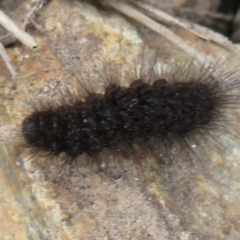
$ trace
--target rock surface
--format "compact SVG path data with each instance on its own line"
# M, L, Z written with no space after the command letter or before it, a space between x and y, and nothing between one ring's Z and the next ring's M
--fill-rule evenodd
M73 167L61 169L61 164L55 159L46 158L44 163L36 157L29 158L25 147L17 144L2 147L0 153L0 187L1 195L0 218L0 239L50 239L154 239L158 240L193 239L240 239L240 212L239 208L240 178L239 148L238 143L232 142L226 153L218 149L212 149L211 157L189 161L179 158L171 164L159 165L151 158L147 158L139 165L132 159L122 158L108 163L106 168L100 171L94 164L85 164L81 161ZM162 63L170 66L182 61L189 61L188 56L164 39L145 29L138 32L135 24L111 10L106 11L98 9L89 3L78 1L52 0L39 12L35 20L40 29L30 31L39 45L38 50L30 50L18 43L7 49L13 64L18 72L18 78L11 79L1 59L0 96L1 124L19 124L32 107L31 102L43 102L47 99L57 103L61 97L60 90L69 95L66 86L73 91L79 85L78 81L93 86L101 81L101 74L106 75L115 68L118 75L122 68L127 68L136 62L146 44L157 47ZM183 30L175 30L180 36L203 52L216 56L221 56L225 50L211 42L207 43ZM226 63L226 68L234 66L237 62L233 60ZM18 10L19 15L29 8L27 4ZM104 68L108 63L110 68Z

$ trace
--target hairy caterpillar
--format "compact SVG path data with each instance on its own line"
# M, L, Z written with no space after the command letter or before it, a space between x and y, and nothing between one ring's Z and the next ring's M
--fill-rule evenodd
M99 156L104 151L114 154L119 151L137 155L140 160L139 152L152 152L157 157L171 153L172 149L179 148L181 153L187 149L196 153L195 147L201 159L204 153L203 149L208 145L209 139L215 139L215 145L222 146L218 142L219 136L229 134L228 128L233 121L234 109L239 109L239 98L240 82L235 76L234 71L220 71L220 62L209 68L202 66L201 71L197 72L192 61L186 64L176 66L166 73L156 70L157 61L151 67L143 70L140 74L125 74L122 80L109 76L103 79L104 89L100 94L88 89L85 96L78 94L72 97L71 102L64 101L64 97L58 106L49 103L43 104L23 120L22 127L22 134L34 154L40 152L44 152L53 156L65 153L67 161L77 160L83 153L99 161Z

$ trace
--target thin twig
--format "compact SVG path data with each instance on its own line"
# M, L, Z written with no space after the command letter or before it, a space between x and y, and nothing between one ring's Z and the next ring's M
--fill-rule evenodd
M183 14L186 13L190 13L196 15L208 17L215 19L218 19L226 21L232 21L233 19L233 15L231 14L225 14L213 12L191 8L181 7L183 8L179 8L178 11Z
M4 59L5 63L11 74L14 78L17 74L10 62L10 60L4 48L4 46L6 46L16 41L17 38L20 41L25 45L31 48L36 48L37 44L34 40L29 34L25 32L27 24L29 23L31 18L33 18L37 11L42 8L42 6L49 0L39 0L33 7L30 11L26 16L20 28L3 12L0 9L0 23L4 28L10 32L10 34L8 34L0 38L0 54L3 59Z
M5 13L0 10L0 23L4 28L10 32L20 41L25 45L31 48L35 48L37 47L37 43L34 40L30 35L19 28Z
M10 61L10 59L7 53L6 52L4 47L0 41L0 54L4 61L6 65L12 76L13 77L15 77L17 74L15 70L11 64Z
M39 1L33 6L31 10L26 16L21 26L21 29L26 30L27 23L28 25L30 21L30 19L34 18L35 14L39 11L38 10L42 8L43 6L47 1L48 0L41 0Z
M45 4L50 0L41 0L37 2L26 16L21 26L20 27L23 31L27 31L26 30L27 25L31 22L33 22L33 19L35 15L38 11L38 10L42 8L44 4ZM5 46L7 46L13 43L17 40L16 36L15 36L12 34L6 34L8 35L3 36L0 38L0 42Z
M198 52L179 37L167 28L164 26L156 22L142 13L124 3L121 3L114 0L102 0L102 2L104 2L116 10L133 19L141 23L150 29L156 32L173 43L174 44L183 50L189 55L198 61L200 64L205 66L206 58L204 55Z
M130 1L142 9L146 10L148 15L149 15L155 19L164 23L170 25L181 27L199 37L205 40L209 41L209 40L225 46L227 45L231 46L231 43L227 38L222 36L222 35L215 32L211 30L192 22L190 23L186 21L181 20L170 15L164 12L159 9L153 8L152 6L138 2L134 1Z

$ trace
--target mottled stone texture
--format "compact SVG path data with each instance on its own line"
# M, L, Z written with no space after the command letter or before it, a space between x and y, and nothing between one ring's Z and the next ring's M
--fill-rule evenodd
M153 159L147 157L140 166L132 159L125 157L105 162L112 162L99 171L96 166L87 164L81 165L82 161L73 167L61 167L56 158L54 164L40 161L36 156L29 159L25 147L18 144L2 147L0 153L0 223L0 239L42 239L54 240L59 239L153 239L157 240L190 239L233 239L240 239L240 212L239 208L240 178L239 150L236 142L231 143L222 139L223 144L228 144L229 151L224 152L219 149L211 148L210 158L194 159L186 162L183 158L174 159L173 164L159 166ZM66 86L74 92L79 81L92 86L100 86L99 81L107 73L122 66L129 67L143 50L143 40L154 42L159 46L160 58L169 66L177 62L185 62L188 57L162 38L152 33L143 31L139 35L136 26L111 10L109 12L97 10L94 6L80 1L52 0L39 12L35 19L40 28L38 30L28 29L40 46L34 52L17 43L7 49L13 64L18 72L18 77L10 80L10 75L1 59L0 98L1 124L16 124L21 122L31 108L30 102L44 102L46 98L58 103L61 97L60 90L64 92L67 102L69 94ZM199 51L210 53L217 56L222 55L224 50L210 42L206 43L186 32L178 30L177 32L187 41L198 47ZM30 6L26 3L18 11L19 15L26 13ZM226 64L235 64L232 58ZM103 64L111 67L101 68ZM104 69L103 73L98 69Z

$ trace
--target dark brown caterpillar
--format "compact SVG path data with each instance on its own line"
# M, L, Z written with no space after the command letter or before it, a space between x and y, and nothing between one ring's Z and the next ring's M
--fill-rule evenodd
M46 107L40 110L36 110L23 121L22 128L23 135L27 143L37 151L44 151L56 156L64 152L72 160L84 153L90 156L98 156L104 148L106 148L114 151L124 145L134 149L136 144L141 148L149 147L149 143L155 142L161 146L167 142L174 147L175 138L178 143L194 144L199 143L198 136L203 136L219 127L223 129L227 126L229 119L228 110L232 110L239 107L239 99L240 81L236 79L229 79L229 76L221 74L221 77L213 77L211 73L206 73L201 77L187 75L185 79L179 76L170 79L160 76L154 80L148 81L144 79L134 79L128 88L115 83L109 83L103 94L89 93L85 100L78 99L72 104L63 104L57 107Z

